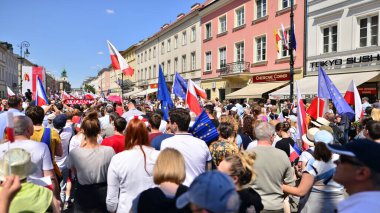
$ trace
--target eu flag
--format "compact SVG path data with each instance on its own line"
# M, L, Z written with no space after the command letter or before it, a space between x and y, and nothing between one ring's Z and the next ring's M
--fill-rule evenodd
M318 96L321 98L325 98L332 99L332 101L334 105L337 110L338 114L342 115L345 114L352 120L355 116L355 114L353 110L348 104L342 96L331 80L325 72L322 67L323 66L319 66L318 79Z
M187 86L187 82L176 72L172 89L172 93L173 93L184 100L186 99Z
M208 144L218 139L219 135L217 130L212 122L204 110L203 110L201 114L198 117L192 127L191 127L189 131L193 136L205 141Z
M170 93L169 93L163 72L161 66L159 66L159 70L158 85L157 99L161 101L161 110L163 111L164 115L164 120L168 120L169 116L169 110L175 107L171 99Z

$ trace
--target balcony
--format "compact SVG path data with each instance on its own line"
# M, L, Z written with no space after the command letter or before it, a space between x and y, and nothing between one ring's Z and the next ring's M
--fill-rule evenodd
M239 78L243 77L249 79L252 75L250 72L250 62L243 61L239 61L237 62L227 63L225 67L219 69L216 71L220 73L219 76L223 78Z

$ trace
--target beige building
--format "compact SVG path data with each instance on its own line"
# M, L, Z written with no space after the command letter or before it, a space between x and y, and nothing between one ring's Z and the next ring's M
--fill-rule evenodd
M18 86L18 66L19 60L17 55L13 53L13 46L10 44L5 42L1 42L0 45L0 97L6 97L7 95L7 86L15 93L17 93L19 89Z

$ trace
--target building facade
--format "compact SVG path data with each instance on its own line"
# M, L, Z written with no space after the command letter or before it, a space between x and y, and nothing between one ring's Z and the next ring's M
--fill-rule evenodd
M7 87L9 87L14 93L18 93L19 90L18 85L18 66L19 60L17 55L13 53L13 46L10 44L5 42L1 42L0 45L0 97L7 97Z
M45 76L46 80L45 78L46 86L46 91L49 98L52 95L57 94L59 93L58 89L57 85L58 86L54 75L52 73L48 72L46 72Z
M275 1L257 0L222 0L212 2L200 10L201 22L202 60L202 86L206 91L208 98L212 99L217 97L221 100L227 99L254 98L260 98L268 92L288 83L290 70L289 61L290 61L289 52L286 48L290 43L278 41L278 51L276 47L276 38L273 32L277 32L280 36L285 34L288 39L290 38L290 0ZM303 1L294 0L294 10L295 32L297 43L297 48L294 52L295 64L294 63L295 79L302 78L303 68L303 57L304 5Z
M164 24L159 32L142 42L136 49L137 63L137 68L135 72L137 79L137 86L141 88L147 89L148 87L153 88L158 82L158 65L161 65L168 84L171 85L173 81L173 77L176 71L185 79L194 79L192 80L200 84L201 74L201 35L199 11L200 4L196 4L191 7L191 11L187 14L182 13L178 15L176 20L171 24Z

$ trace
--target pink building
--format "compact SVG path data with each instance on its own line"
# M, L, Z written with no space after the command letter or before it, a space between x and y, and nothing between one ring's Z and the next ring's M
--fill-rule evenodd
M279 0L275 1L261 0L221 0L208 4L205 8L200 11L201 18L202 40L202 85L211 99L218 97L220 99L260 98L267 93L288 83L290 76L289 55L282 41L278 42L278 52L276 48L275 30L282 37L282 23L289 41L290 23L290 0ZM304 1L295 0L294 13L295 29L297 44L297 49L294 53L295 65L294 63L295 79L302 78L303 68L303 57L304 7Z

